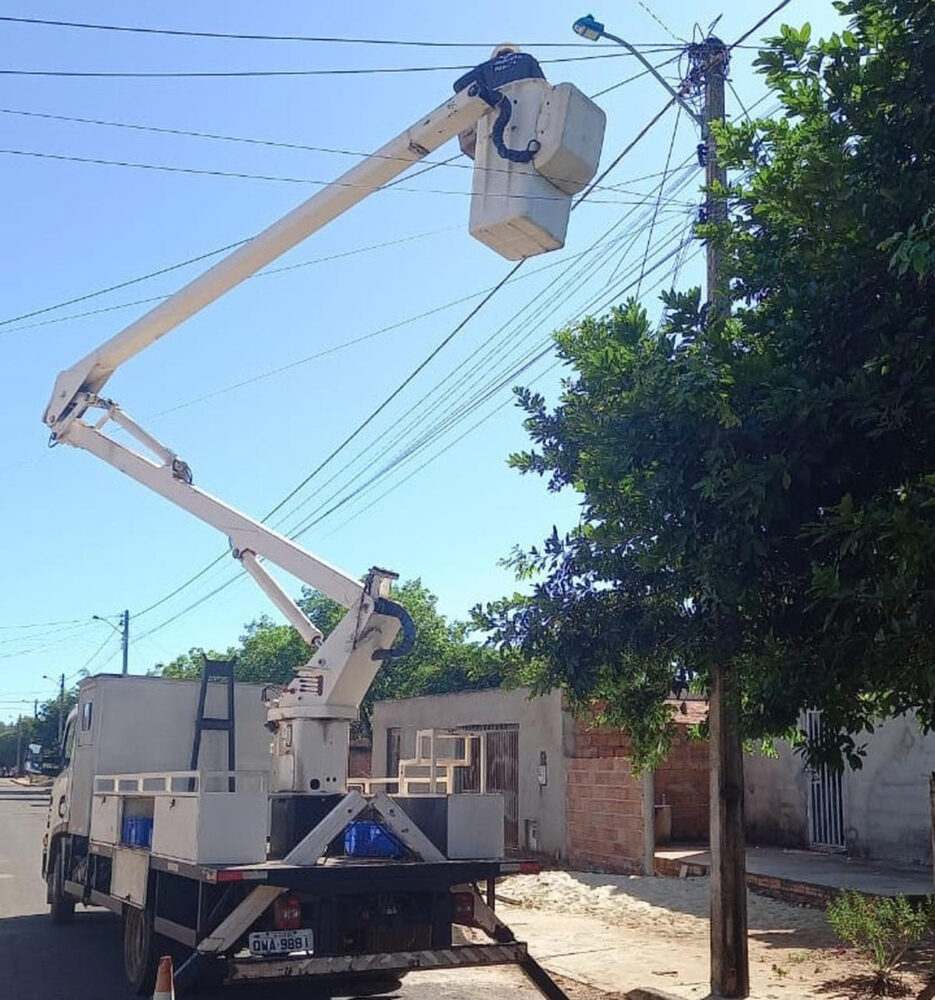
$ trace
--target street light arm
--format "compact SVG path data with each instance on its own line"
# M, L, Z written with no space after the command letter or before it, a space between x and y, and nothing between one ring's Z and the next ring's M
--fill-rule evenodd
M667 91L671 96L686 112L697 125L704 125L704 119L684 98L657 70L636 48L624 39L605 30L604 25L594 19L590 14L574 22L573 30L583 37L595 41L603 37L626 48Z

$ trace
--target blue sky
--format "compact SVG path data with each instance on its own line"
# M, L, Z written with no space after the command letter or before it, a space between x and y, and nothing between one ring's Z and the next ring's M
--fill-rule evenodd
M225 538L95 459L71 448L48 449L40 417L57 374L147 309L124 304L167 295L206 265L197 264L22 320L8 320L147 274L252 235L352 165L357 156L39 118L35 113L253 138L362 153L376 148L446 98L461 69L387 74L170 78L6 76L0 112L6 253L0 279L0 361L6 376L2 403L5 487L0 494L5 570L0 588L0 719L55 691L43 675L119 669L118 638L92 616L131 611L130 670L138 673L195 645L223 648L237 640L244 622L272 609L229 557L173 597L166 596L226 550ZM263 516L310 473L439 343L511 266L467 235L470 174L463 158L371 198L276 262L283 271L250 280L120 369L106 392L189 462L198 484L252 515ZM671 147L669 186L656 211L648 262L669 254L688 233L701 175L675 169L692 159L698 133L672 110L573 215L565 249L529 262L371 425L284 508L286 533L315 520L301 542L352 574L378 564L424 580L452 618L515 587L499 558L575 521L575 497L549 495L541 481L519 477L505 459L527 442L508 387L519 381L555 397L561 374L548 353L516 378L509 374L543 348L551 329L620 298L644 260L659 179ZM534 0L470 5L253 3L204 0L197 4L83 2L8 3L0 13L13 16L225 32L430 40L473 44L457 48L187 38L0 23L8 70L203 72L364 69L475 65L501 40L522 44L543 60L614 55L543 66L551 83L569 80L590 95L604 91L640 70L634 59L580 42L569 27L585 8ZM774 5L721 0L693 5L657 0L593 10L611 31L651 48L654 63L672 59L674 42L723 14L716 31L730 43ZM645 77L597 97L609 118L602 165L608 164L667 100L659 84ZM728 113L737 116L764 96L749 48L733 57ZM817 35L841 27L829 1L795 0L750 42L786 23L811 22ZM655 313L659 278L689 286L700 281L698 246L692 246L644 280L641 291ZM25 152L281 178L266 180L61 160ZM237 575L242 578L188 611L188 607ZM454 143L433 156L440 161L458 152ZM662 71L677 81L678 63Z

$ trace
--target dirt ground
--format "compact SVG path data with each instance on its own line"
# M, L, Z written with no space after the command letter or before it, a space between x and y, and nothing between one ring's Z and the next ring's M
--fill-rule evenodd
M566 977L570 997L578 992L573 982L620 995L635 987L653 987L679 997L698 998L708 996L708 878L651 878L548 870L537 876L513 876L497 886L505 919L518 933L525 928L531 945L538 935L542 964ZM758 1000L798 1000L802 998L851 998L865 995L868 968L854 951L840 946L820 909L792 905L750 893L748 897L750 961L752 996ZM935 966L931 947L912 954L901 971L906 996L927 1000L935 999L935 986L929 985ZM548 953L563 938L568 941L568 951ZM580 1000L595 1000L584 991ZM522 928L524 913L530 923Z

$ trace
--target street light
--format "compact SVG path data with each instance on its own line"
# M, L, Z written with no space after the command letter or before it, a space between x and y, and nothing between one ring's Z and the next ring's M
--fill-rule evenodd
M129 611L125 609L120 616L121 622L120 626L116 626L106 618L98 615L93 615L91 620L97 620L109 625L113 629L121 636L121 641L123 658L122 663L122 674L127 676L128 670L128 653Z
M677 91L663 78L652 64L632 45L624 39L605 30L604 24L596 20L593 15L589 14L576 20L573 25L574 32L587 40L594 41L604 38L623 46L640 61L640 62L666 90L671 96L690 116L698 125L703 125L704 120L684 98L681 94Z
M579 35L591 41L596 41L600 39L604 33L604 25L596 20L591 13L575 21L573 25L573 30Z

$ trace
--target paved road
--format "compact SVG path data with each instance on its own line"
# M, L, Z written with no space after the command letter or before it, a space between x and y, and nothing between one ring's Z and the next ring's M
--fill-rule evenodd
M0 778L0 997L21 1000L127 1000L132 996L123 980L119 921L107 910L79 907L73 923L65 926L52 926L48 917L44 884L40 876L41 840L46 819L47 795L43 790L24 787ZM407 979L399 994L400 1000L499 1000L509 993L511 1000L531 1000L538 995L514 969L421 973ZM230 1000L264 1000L268 992L252 989L214 991L210 996ZM275 993L275 1000L312 999L308 989Z

